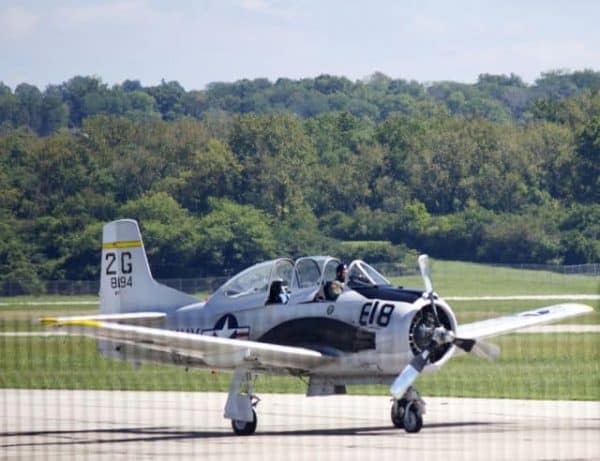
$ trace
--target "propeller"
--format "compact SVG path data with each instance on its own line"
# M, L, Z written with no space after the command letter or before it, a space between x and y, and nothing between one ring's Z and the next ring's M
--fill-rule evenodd
M421 275L424 283L425 291L424 296L428 298L435 318L435 327L433 330L429 344L417 355L409 363L396 378L390 388L391 395L397 399L401 399L412 384L418 377L429 361L432 354L440 347L448 344L452 344L467 352L489 360L494 360L498 358L500 354L500 350L497 346L472 339L464 338L458 338L452 330L448 330L440 321L434 298L433 285L431 280L429 260L427 255L424 254L419 256L418 263Z
M433 310L436 326L440 326L440 322L437 311L437 308L434 301L434 296L433 287L430 274L430 268L428 256L429 255L423 254L418 257L418 263L421 275L424 283L425 289L425 293L430 301Z
M465 351L479 357L487 360L494 361L500 357L501 352L499 347L493 344L488 343L471 339L455 338L453 342L456 346Z
M418 263L421 275L423 279L425 290L427 294L433 293L433 286L431 281L430 270L429 259L427 254L423 254L418 257Z

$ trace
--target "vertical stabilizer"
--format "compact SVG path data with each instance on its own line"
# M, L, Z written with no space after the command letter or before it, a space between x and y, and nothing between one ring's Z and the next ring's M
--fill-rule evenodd
M103 229L100 292L100 298L101 314L111 314L142 311L163 311L199 302L195 297L158 283L153 279L144 248L137 221L129 219L125 219L107 223Z

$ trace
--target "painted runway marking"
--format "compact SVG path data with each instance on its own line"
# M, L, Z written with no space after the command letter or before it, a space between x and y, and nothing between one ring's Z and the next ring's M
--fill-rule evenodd
M87 301L81 300L83 301L34 301L12 302L0 302L0 306L32 306L69 305L99 305L99 301Z
M545 334L552 333L600 333L600 325L585 325L565 324L563 325L551 325L535 326L520 330L514 333L541 333Z
M452 296L444 297L445 300L450 301L509 301L516 300L514 301L525 300L600 300L600 295L586 294L567 294L563 295L523 295L491 296Z
M562 294L558 295L501 295L497 296L493 295L489 296L453 296L443 297L448 301L494 301L545 300L600 300L600 294ZM82 300L80 301L33 301L11 302L0 302L0 306L30 306L81 305L99 305L99 301Z
M42 337L63 336L68 336L71 334L68 332L48 332L41 331L37 332L0 332L0 336L9 337Z

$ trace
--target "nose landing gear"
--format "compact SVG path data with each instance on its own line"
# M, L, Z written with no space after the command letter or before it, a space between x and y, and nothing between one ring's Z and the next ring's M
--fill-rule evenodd
M420 431L423 425L423 418L422 416L425 412L425 403L414 388L410 387L401 399L393 399L391 410L391 418L393 425L397 428L404 429L408 433L416 433Z

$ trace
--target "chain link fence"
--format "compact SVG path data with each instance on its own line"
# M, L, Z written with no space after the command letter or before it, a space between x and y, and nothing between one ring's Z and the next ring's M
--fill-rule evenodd
M0 296L7 297L25 295L61 295L65 296L80 295L98 295L99 291L99 280L60 280L56 281L33 282L25 281L10 281L0 282ZM193 294L202 293L211 293L224 283L228 277L214 277L190 278L156 279L158 282L184 292Z
M66 296L77 295L97 295L99 291L99 280L57 280L55 281L34 282L24 281L8 281L0 282L0 296L8 297L33 294L38 295L62 295ZM213 292L227 280L227 276L212 276L214 277L157 279L159 282L183 292L193 294ZM546 271L569 275L577 275L600 276L600 263L593 264L573 265L562 266L552 265L525 264L511 265L495 264L499 267L527 270ZM420 272L416 267L409 267L403 264L383 263L374 265L381 273L389 277L416 275Z
M530 270L548 271L568 275L586 275L595 276L600 275L600 263L591 263L593 264L570 265L553 265L531 264L514 264L510 265L494 264L494 266L501 267Z

